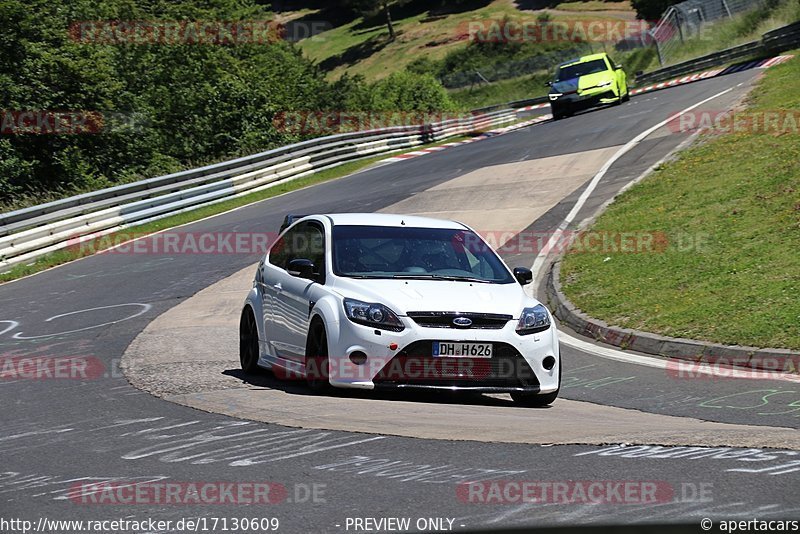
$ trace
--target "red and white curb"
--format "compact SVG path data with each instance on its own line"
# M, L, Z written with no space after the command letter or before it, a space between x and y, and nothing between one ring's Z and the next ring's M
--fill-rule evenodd
M793 57L793 55L781 55L764 61L763 64L758 66L757 68L766 68L781 64L787 61Z
M542 108L549 107L549 103L544 103L540 104L532 105L516 109L517 112L529 111Z
M630 95L635 95L674 86L686 84L714 77L721 73L725 69L719 68L683 77L636 89L630 90Z
M633 90L629 94L635 95L665 88L689 83L714 77L723 74L727 74L747 70L753 68L761 68L763 69L778 65L792 58L794 55L782 55L771 58L753 61L711 70L656 84Z
M480 141L533 125L550 119L552 115L546 115L538 116L530 120L509 126L489 131L473 138L467 139L462 141L446 143L438 146L397 155L380 161L380 163L389 163L407 160L433 153L442 151L452 147L468 144Z

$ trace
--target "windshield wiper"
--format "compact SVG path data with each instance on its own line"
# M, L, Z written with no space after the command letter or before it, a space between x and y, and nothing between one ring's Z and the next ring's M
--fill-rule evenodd
M492 280L488 280L465 276L450 275L432 274L412 273L404 274L402 273L393 275L392 277L398 279L444 280L447 281L461 281L481 283L492 283Z

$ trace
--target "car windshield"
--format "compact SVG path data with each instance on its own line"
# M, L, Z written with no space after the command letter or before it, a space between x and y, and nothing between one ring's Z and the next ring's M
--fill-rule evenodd
M607 64L601 59L596 59L596 60L559 67L556 74L556 81L564 81L607 70Z
M333 230L333 258L334 272L339 276L363 278L384 278L441 279L505 284L515 282L508 270L487 244L476 234L468 230L431 228L360 226L335 226Z

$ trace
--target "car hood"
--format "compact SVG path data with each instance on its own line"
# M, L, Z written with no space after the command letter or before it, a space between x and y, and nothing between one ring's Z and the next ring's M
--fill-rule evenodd
M579 90L589 89L595 87L604 82L613 82L614 78L612 73L609 71L603 71L597 73L581 76L579 80Z
M443 311L506 314L518 318L524 307L535 306L539 302L527 296L521 286L515 283L503 284L492 284L430 280L385 280L339 279L332 288L343 297L384 304L400 315L415 311Z
M578 91L579 82L579 78L573 78L571 79L554 82L552 84L552 92L561 93L570 93Z
M601 83L608 81L613 83L614 77L610 71L604 71L575 78L553 82L551 92L566 94L589 89L595 87Z

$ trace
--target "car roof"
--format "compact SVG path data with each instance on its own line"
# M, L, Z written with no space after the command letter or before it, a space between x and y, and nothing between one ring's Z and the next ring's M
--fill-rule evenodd
M598 53L585 56L567 61L559 64L558 66L561 67L590 61L598 59L603 59L608 55L604 52L602 53Z
M465 225L454 221L410 215L398 214L364 213L342 213L338 214L326 214L322 217L327 217L333 225L356 226L407 227L421 228L466 229Z

